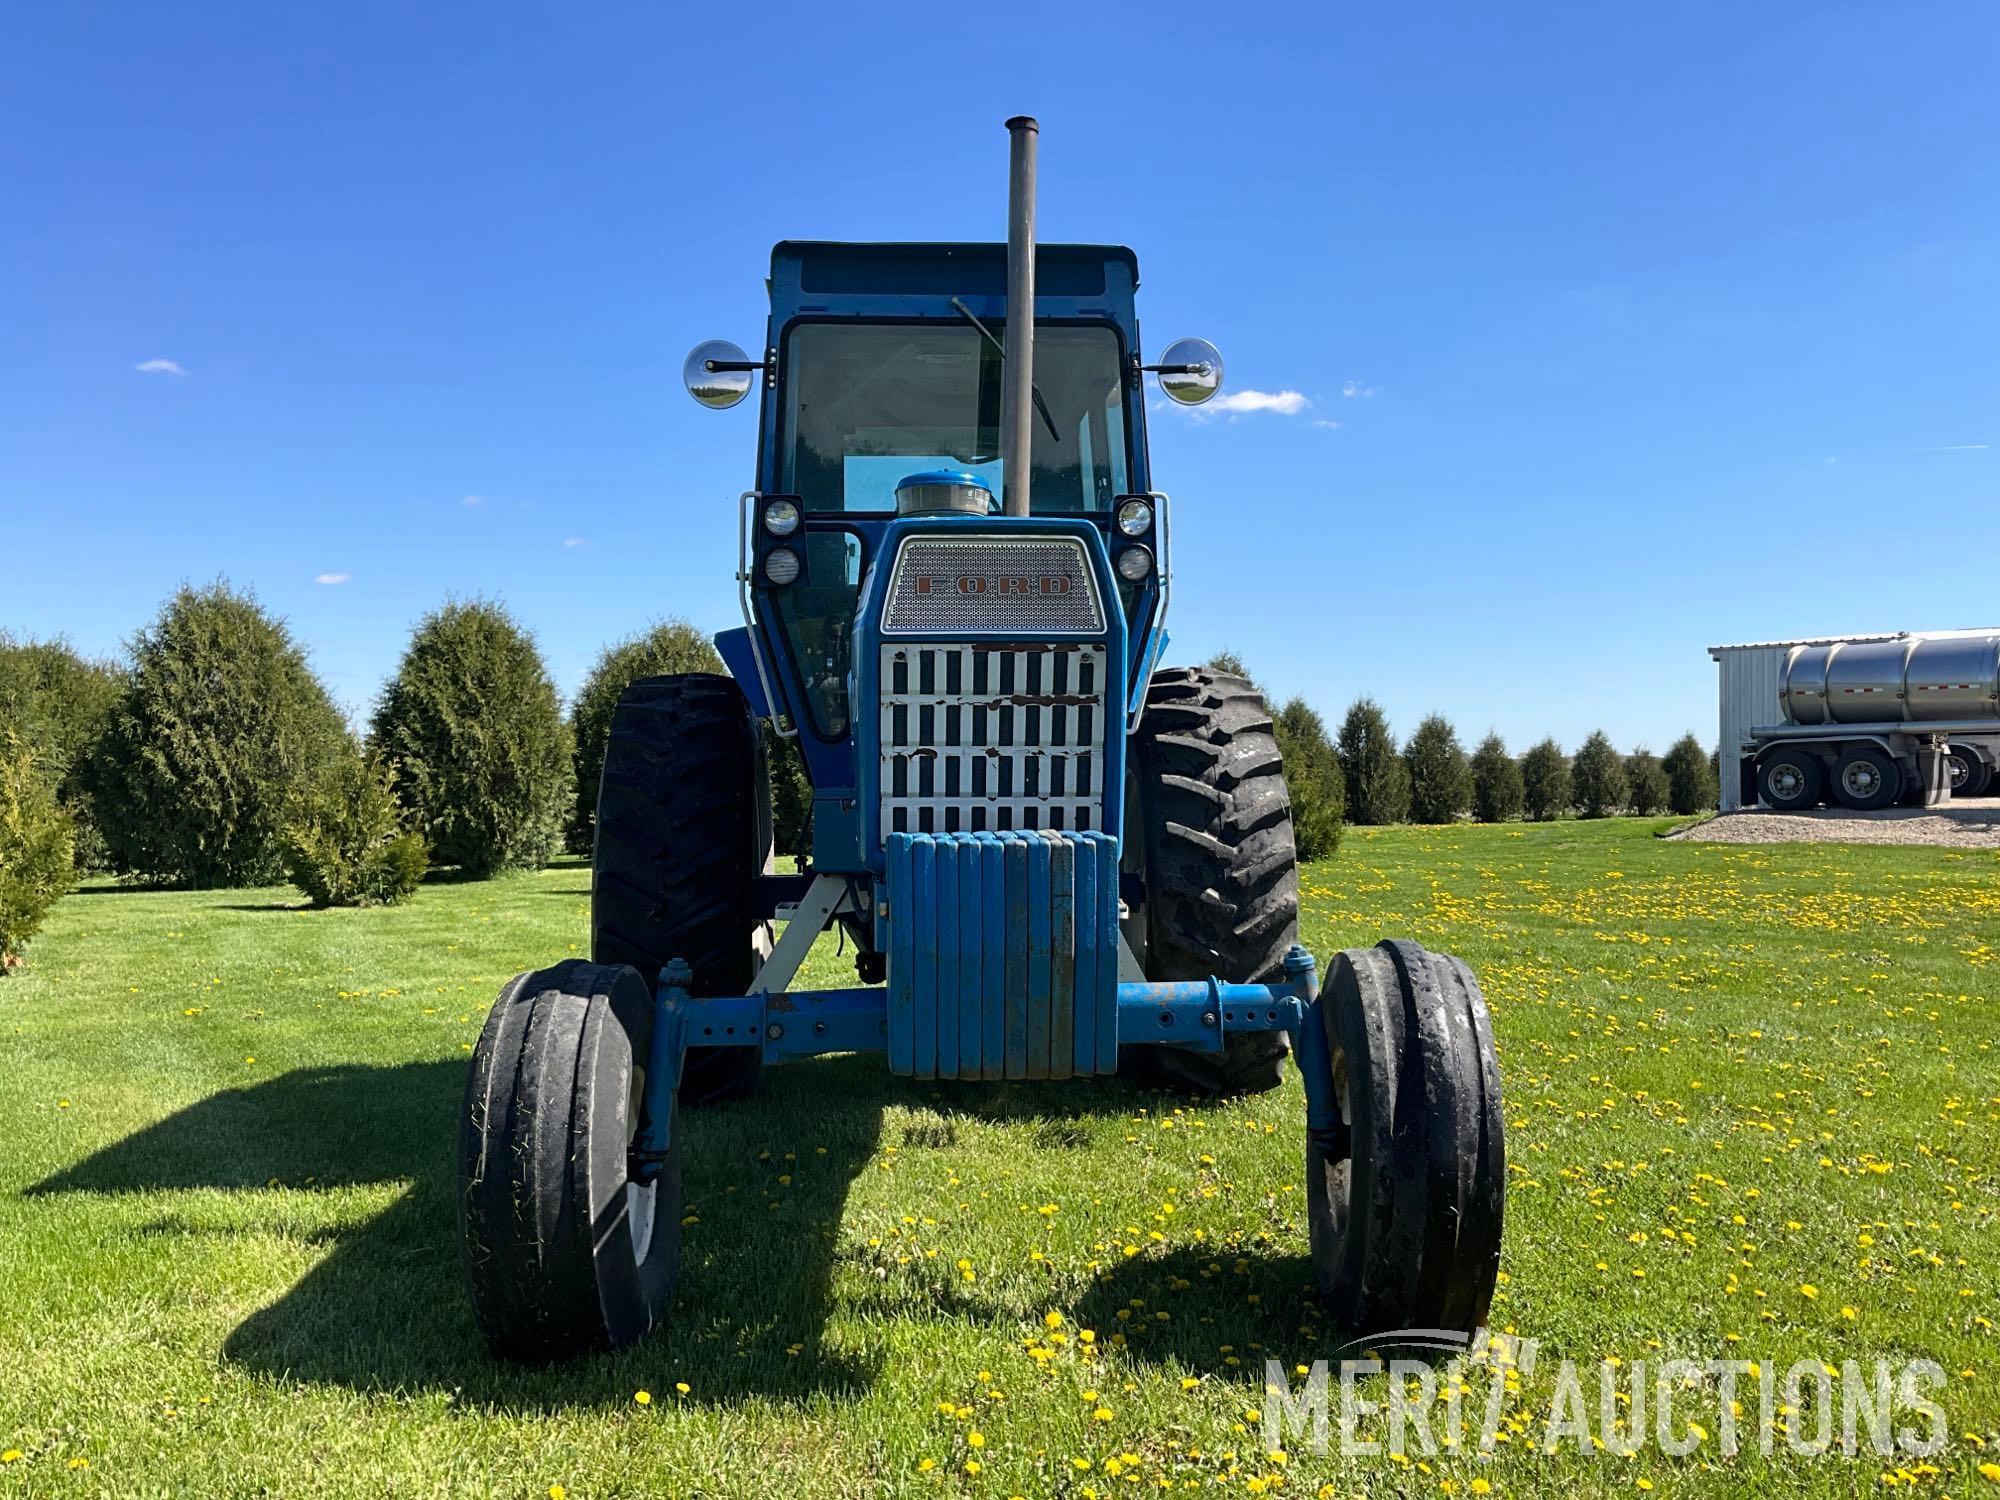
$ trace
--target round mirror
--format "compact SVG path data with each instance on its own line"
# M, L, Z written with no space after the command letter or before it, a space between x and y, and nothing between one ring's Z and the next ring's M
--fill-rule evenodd
M1190 406L1202 404L1214 396L1220 388L1223 380L1223 363L1218 350L1205 340L1194 337L1172 342L1161 358L1158 373L1159 386L1164 394L1177 403Z
M698 345L687 357L683 367L683 379L689 393L698 403L713 409L727 409L741 402L752 391L754 368L725 368L729 366L752 366L749 358L739 347L727 341L711 340Z

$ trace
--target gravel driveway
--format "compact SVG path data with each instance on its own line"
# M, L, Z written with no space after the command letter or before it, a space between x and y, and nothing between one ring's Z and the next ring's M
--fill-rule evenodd
M2000 796L1951 801L1936 808L1896 808L1867 812L1824 808L1790 813L1750 810L1722 814L1706 823L1672 834L1671 838L1725 843L1826 842L1946 846L2000 849Z

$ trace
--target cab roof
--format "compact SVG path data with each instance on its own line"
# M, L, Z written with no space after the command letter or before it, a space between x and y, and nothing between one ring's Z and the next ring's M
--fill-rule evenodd
M1006 244L971 242L860 242L780 241L772 250L773 284L795 286L801 294L1004 297L1006 286ZM1036 248L1036 298L1090 298L1131 293L1139 285L1135 252L1124 246L1043 243Z

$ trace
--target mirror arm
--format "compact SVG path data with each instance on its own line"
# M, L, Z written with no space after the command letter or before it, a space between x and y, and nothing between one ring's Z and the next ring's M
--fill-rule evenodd
M763 371L766 367L766 360L722 360L708 359L703 362L703 369L709 373L740 372Z
M1205 362L1195 364L1171 364L1141 365L1141 369L1148 372L1171 374L1208 375L1212 367Z

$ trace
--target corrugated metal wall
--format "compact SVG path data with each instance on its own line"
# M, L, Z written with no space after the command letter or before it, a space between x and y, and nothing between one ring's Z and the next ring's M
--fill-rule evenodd
M1741 749L1750 729L1783 722L1779 699L1779 679L1787 648L1779 645L1720 649L1715 653L1719 668L1719 753L1720 807L1725 812L1738 809L1742 804L1739 764Z

